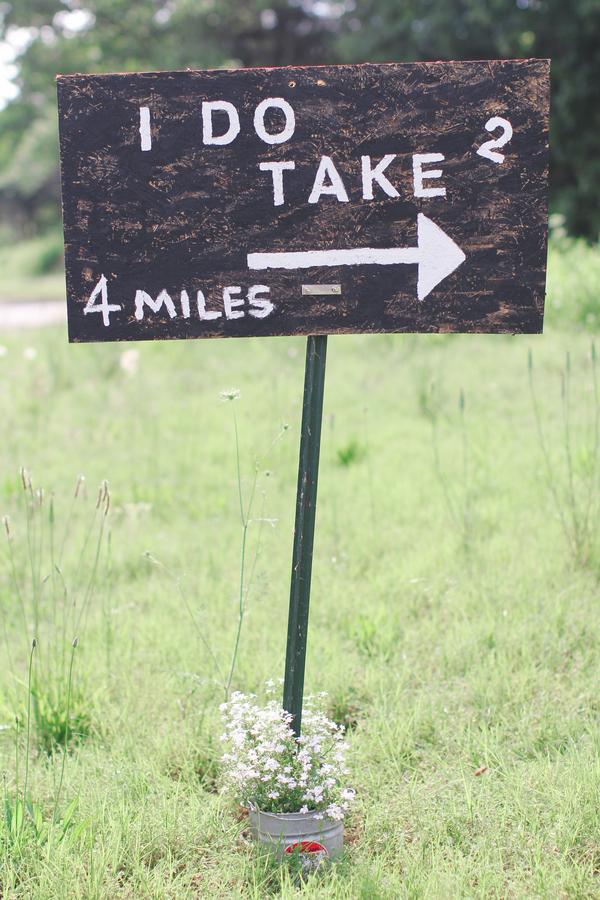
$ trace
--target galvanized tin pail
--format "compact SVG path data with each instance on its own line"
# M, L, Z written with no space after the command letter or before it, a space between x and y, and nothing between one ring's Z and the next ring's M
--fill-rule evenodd
M268 844L280 858L293 852L312 857L315 865L324 858L335 858L343 850L343 823L327 817L317 818L318 813L313 811L305 813L268 813L250 808L249 817L253 835L260 843Z

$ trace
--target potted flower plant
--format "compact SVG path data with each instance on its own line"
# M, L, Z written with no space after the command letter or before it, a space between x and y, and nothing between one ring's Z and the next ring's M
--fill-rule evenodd
M303 712L301 737L296 737L291 727L292 717L274 698L261 705L255 696L236 692L221 708L224 724L222 739L227 746L223 758L223 792L230 795L248 809L253 836L259 841L268 844L281 856L295 851L316 854L320 858L339 854L343 845L343 818L354 797L354 791L346 785L344 729L327 718L312 698L306 699Z

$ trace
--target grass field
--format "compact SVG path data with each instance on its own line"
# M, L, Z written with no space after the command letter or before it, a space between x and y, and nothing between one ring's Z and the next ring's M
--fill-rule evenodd
M599 483L598 409L588 309L568 330L561 310L571 302L574 269L555 259L557 305L543 337L461 336L354 336L330 338L306 688L329 691L330 713L350 724L351 768L359 799L347 824L348 856L304 885L301 895L312 898L600 898ZM258 460L258 489L250 540L245 616L233 686L248 691L283 673L304 348L302 339L70 347L61 328L3 336L0 360L0 513L9 515L10 542L0 545L0 598L4 627L0 684L0 756L7 811L26 780L35 820L16 834L13 814L0 819L0 895L4 898L289 898L300 891L286 871L275 868L239 838L243 827L215 790L220 752L218 710L238 626L240 530L233 414L238 417L243 491L247 498ZM67 706L81 738L65 758L60 749ZM111 511L95 510L97 485L109 481ZM18 467L25 466L43 498L24 490ZM32 660L33 703L26 687L32 637L39 641ZM220 392L240 388L241 399L223 402ZM591 268L581 278L591 298Z

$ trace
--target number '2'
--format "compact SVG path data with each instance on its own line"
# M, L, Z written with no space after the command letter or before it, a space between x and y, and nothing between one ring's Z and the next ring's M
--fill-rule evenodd
M501 127L502 133L499 137L486 142L477 149L477 154L499 164L503 164L505 157L503 153L496 152L493 148L498 148L502 147L510 141L513 135L513 129L511 123L505 118L494 116L489 119L485 124L485 129L490 133Z

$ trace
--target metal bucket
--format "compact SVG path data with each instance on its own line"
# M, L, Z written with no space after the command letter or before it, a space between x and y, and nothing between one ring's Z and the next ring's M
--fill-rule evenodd
M316 812L275 814L249 809L249 818L254 838L261 843L269 845L281 859L287 854L297 853L310 862L310 867L316 867L324 858L335 858L343 850L343 823L324 816L318 820Z

